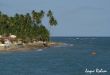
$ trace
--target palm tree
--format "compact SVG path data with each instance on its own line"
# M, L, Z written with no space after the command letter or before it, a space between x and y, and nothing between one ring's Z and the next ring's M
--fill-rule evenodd
M47 17L51 18L53 15L53 14L51 10L49 10L47 14Z
M38 12L37 10L37 12L33 10L31 14L28 13L24 14L19 14L17 13L13 16L9 16L0 12L0 35L3 34L9 34L11 33L15 35L19 38L23 40L31 39L31 40L35 39L44 41L48 41L49 39L49 32L42 22L45 15L45 12L42 10ZM49 17L49 22L50 26L55 26L57 25L57 21L56 20L53 16L53 13L51 11L51 10L49 11L47 16Z
M47 17L49 17L49 22L50 28L51 30L51 26L52 27L57 25L57 20L55 19L51 10L49 10L47 14ZM49 29L49 31L50 33L51 31Z
M52 16L49 21L50 26L56 26L57 24L57 20Z

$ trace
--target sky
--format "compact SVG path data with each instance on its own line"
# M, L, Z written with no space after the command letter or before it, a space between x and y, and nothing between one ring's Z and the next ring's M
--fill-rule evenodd
M9 15L14 15L16 13L23 13L31 12L33 10L43 10L47 12L50 8L52 10L58 22L58 24L57 26L52 28L51 31L51 35L54 36L105 36L110 37L110 0L0 0L0 11ZM50 28L47 26L49 26L47 22L46 21L44 22L47 28Z

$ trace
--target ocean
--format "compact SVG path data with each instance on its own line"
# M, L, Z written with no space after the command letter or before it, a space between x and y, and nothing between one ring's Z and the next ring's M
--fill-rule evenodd
M59 46L42 49L37 50L25 51L7 52L0 52L0 75L110 75L110 37L53 37L51 40L59 42L63 42L66 44L63 46Z

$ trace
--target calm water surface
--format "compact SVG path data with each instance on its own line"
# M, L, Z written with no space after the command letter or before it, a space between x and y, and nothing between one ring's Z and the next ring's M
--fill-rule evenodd
M0 75L110 75L110 39L109 37L104 38L98 37L100 38L92 37L78 37L80 38L74 37L55 37L57 38L52 38L52 40L60 42L68 43L69 44L61 47L54 47L48 48L41 50L37 50L21 52L0 52ZM95 72L91 74L87 73L85 73L85 70L88 69L92 70L96 69L96 68L106 70L109 72L105 73L97 73ZM96 52L96 55L93 55L90 53L95 52Z

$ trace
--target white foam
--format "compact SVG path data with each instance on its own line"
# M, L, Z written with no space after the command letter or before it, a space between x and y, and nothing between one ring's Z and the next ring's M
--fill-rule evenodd
M80 38L75 38L78 40Z
M36 51L43 51L43 49L39 49Z
M70 44L70 46L75 46L72 44Z
M75 46L73 45L75 44L70 44L64 43L63 47Z

